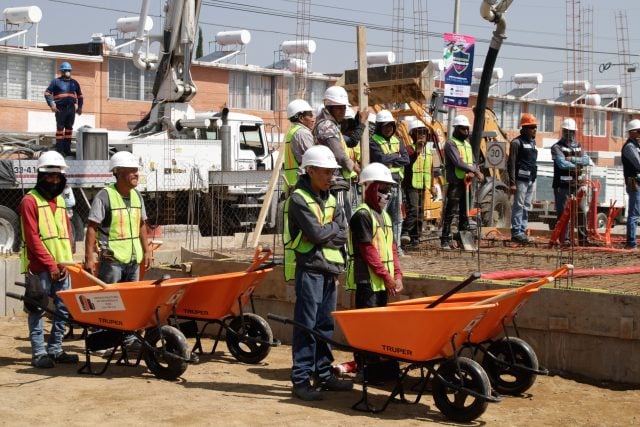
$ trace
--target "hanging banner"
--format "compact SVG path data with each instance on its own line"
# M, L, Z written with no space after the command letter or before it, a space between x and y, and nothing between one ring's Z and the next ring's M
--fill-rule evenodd
M474 37L451 33L444 33L444 49L443 53L445 76L445 82L443 104L455 107L464 107L468 106L472 77L475 41Z

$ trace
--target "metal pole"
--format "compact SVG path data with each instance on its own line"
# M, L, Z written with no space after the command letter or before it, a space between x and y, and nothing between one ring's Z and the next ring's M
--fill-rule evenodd
M459 29L460 7L460 0L455 0L454 14L453 21L453 33L458 33ZM453 130L453 120L456 114L456 107L449 107L448 115L447 132L447 138L451 137Z

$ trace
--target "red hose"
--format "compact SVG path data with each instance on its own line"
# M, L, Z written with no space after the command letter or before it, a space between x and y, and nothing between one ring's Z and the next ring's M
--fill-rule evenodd
M538 278L547 276L551 274L553 270L535 270L531 269L527 270L506 270L484 273L483 272L480 278L490 280L504 280L524 278ZM640 266L631 266L627 267L618 267L594 269L573 269L573 277L584 277L598 275L615 275L640 274Z

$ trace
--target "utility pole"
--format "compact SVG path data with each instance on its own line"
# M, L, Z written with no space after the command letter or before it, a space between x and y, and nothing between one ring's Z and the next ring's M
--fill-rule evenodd
M460 1L461 0L455 0L454 16L453 23L453 33L457 34L459 30ZM449 107L448 115L447 132L447 138L451 137L453 130L453 121L456 114L456 107Z

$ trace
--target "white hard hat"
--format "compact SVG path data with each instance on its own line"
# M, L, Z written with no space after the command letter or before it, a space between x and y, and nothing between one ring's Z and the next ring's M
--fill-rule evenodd
M40 155L37 162L38 172L55 172L64 173L68 166L67 165L62 155L55 151L47 151Z
M291 119L292 118L300 113L307 112L312 112L313 110L311 106L303 99L295 99L288 104L287 109L287 118Z
M409 121L408 130L410 132L415 129L421 128L425 128L426 130L426 125L421 121L416 119L410 122Z
M369 164L364 168L362 170L359 178L359 182L363 184L367 182L373 182L375 181L388 183L395 184L393 177L389 168L383 164L374 162Z
M574 119L570 118L565 118L567 119L564 119L561 125L561 128L564 129L572 131L576 131L576 123Z
M636 130L640 129L640 120L636 119L632 120L627 124L627 131Z
M340 168L332 151L327 146L321 145L314 145L305 151L303 155L301 166L303 169L309 166L313 166L330 169L335 169Z
M344 118L347 119L355 119L355 113L353 109L351 107L347 106Z
M350 106L347 93L343 87L339 86L331 86L326 89L324 96L324 105L327 106Z
M373 123L375 123L376 119L376 114L372 113L369 113L368 118L368 122Z
M466 116L462 115L456 115L454 119L453 124L454 128L456 126L461 126L470 127L470 123L468 118Z
M116 168L139 168L139 164L137 160L133 154L127 151L119 151L112 156L110 160L110 170L112 171Z
M393 116L389 110L382 110L376 114L376 123L385 123L394 122L395 124L395 118L394 120Z

